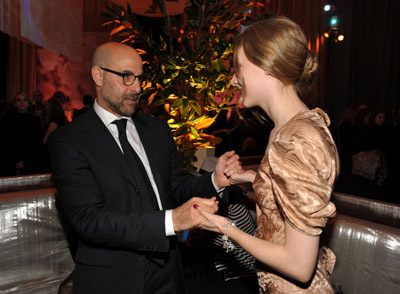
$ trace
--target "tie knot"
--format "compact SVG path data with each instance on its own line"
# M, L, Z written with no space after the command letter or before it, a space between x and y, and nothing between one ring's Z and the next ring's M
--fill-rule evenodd
M127 119L116 119L118 120L114 120L112 123L116 125L118 129L119 132L124 131L126 131Z

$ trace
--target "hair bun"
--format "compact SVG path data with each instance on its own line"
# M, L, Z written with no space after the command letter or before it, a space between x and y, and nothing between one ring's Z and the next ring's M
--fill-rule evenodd
M304 66L303 71L300 77L298 82L299 86L310 86L317 75L319 67L319 64L318 59L315 53L307 49L307 57Z

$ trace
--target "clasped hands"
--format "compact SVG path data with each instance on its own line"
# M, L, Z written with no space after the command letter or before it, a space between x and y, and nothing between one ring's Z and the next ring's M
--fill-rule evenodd
M222 227L226 220L225 218L215 214L218 210L218 201L216 196L210 199L197 197L193 197L182 205L173 210L173 221L175 233L177 232L197 227L217 232L222 232L223 228ZM238 156L234 151L226 152L226 153L219 158L215 168L214 176L213 180L218 189L232 185L247 182L253 182L255 175L254 171L247 171L243 170Z

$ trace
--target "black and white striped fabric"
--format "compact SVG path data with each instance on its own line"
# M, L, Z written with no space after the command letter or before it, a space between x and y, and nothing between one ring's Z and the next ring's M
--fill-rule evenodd
M213 249L214 263L217 271L223 271L224 275L226 281L240 278L254 276L256 272L256 259L242 249L239 245L235 244L235 250L228 252L223 248L222 234L201 230L194 230L189 235L190 243L195 244L199 247ZM221 207L220 204L220 213L234 222L238 228L252 235L255 233L256 228L256 224L254 219L251 215L247 206L241 203L237 203L235 204L228 204Z

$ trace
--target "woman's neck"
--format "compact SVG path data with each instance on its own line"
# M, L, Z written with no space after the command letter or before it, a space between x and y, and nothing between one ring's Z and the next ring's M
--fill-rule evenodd
M293 87L284 87L278 92L276 94L274 98L270 100L272 103L268 109L267 113L274 123L275 126L274 129L278 130L299 112L309 110L307 106L301 101Z

